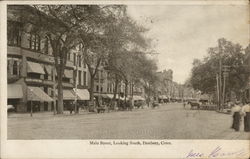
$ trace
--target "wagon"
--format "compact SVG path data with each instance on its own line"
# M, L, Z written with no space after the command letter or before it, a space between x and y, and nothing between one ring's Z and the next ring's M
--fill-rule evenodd
M200 109L201 104L198 102L191 101L187 103L191 105L191 108L189 109L196 109L194 108Z

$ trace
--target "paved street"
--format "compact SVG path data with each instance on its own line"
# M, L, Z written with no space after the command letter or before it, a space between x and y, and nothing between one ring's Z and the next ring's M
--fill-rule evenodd
M235 132L230 129L231 123L231 115L218 113L213 111L208 111L184 109L182 104L165 104L155 109L147 108L149 109L141 109L130 111L122 111L98 114L88 114L88 113L76 115L61 115L53 116L52 113L36 113L32 119L28 114L11 114L8 118L8 139L250 139L249 133L243 132L242 126L240 132Z

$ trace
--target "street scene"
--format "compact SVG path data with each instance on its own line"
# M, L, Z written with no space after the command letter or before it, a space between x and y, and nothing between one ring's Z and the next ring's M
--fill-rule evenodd
M13 115L8 121L8 138L11 139L222 139L245 140L249 140L249 133L245 132L236 132L227 128L231 126L231 116L226 114L220 114L213 111L206 111L192 110L187 106L185 110L182 104L176 103L172 103L170 104L164 104L159 107L154 109L148 108L142 109L138 109L128 112L122 112L124 111L98 114L90 113L84 113L74 116L66 112L65 116L54 116L50 114L37 114L31 121L29 115L18 116L17 114ZM243 126L241 123L241 130L243 130Z
M250 54L248 14L248 6L240 5L191 5L187 6L175 5L42 5L7 5L7 12L7 105L7 131L8 139L21 140L52 139L200 139L250 140Z

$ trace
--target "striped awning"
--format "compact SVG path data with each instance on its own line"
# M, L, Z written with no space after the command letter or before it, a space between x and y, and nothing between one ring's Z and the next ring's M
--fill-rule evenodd
M27 64L28 64L28 68L27 72L30 73L34 73L45 74L43 67L42 68L41 64L33 62L28 61Z
M133 99L136 100L145 100L143 97L139 96L133 96Z
M79 100L89 100L90 99L90 95L88 90L86 89L79 89L75 90L75 92L76 93Z
M51 75L52 71L52 66L48 65L45 65L45 70L47 73L47 74Z
M75 100L75 94L74 96L73 90L63 90L63 100Z
M18 84L8 84L8 85L7 91L8 99L14 99L23 98L23 94L22 85Z
M48 101L53 101L53 99L44 92L41 88L37 87L33 87L29 86L28 89L28 101L46 101L50 102Z
M64 76L67 78L73 78L73 70L69 70L65 69L64 72Z

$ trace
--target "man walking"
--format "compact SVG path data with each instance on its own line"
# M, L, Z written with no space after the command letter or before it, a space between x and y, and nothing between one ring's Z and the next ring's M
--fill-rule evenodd
M248 100L247 104L242 107L242 112L244 116L244 131L246 132L250 132L250 104Z

